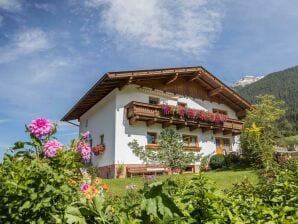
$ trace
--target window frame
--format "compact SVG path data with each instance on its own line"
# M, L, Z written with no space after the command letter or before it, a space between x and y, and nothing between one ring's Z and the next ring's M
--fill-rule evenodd
M146 136L147 144L148 145L157 145L158 144L157 137L158 136L156 132L147 132ZM151 135L155 136L153 137L154 141L150 143L148 141L148 135L149 135L153 136Z
M149 103L151 105L159 105L160 103L160 98L156 97L149 96L148 104Z
M100 144L102 144L103 146L104 142L104 134L103 134L101 135L100 136Z
M213 113L217 113L221 114L228 115L228 112L225 110L220 109L216 108L214 108L212 109Z
M177 106L180 106L186 108L187 107L187 103L181 102L178 101L177 104Z
M182 136L183 142L183 146L186 147L198 147L199 145L198 136L196 135L183 134ZM195 139L195 145L192 145L192 140L193 136ZM189 138L188 139L188 144L185 144L185 137Z

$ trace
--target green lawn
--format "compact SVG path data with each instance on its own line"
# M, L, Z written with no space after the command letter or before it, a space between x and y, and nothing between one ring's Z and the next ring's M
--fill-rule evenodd
M256 171L252 170L230 170L226 171L216 171L204 172L203 175L213 182L217 188L222 189L227 189L233 186L233 183L239 182L245 179L246 178L253 183L257 183L258 181L258 177L256 173ZM104 181L110 185L110 191L112 194L119 195L123 195L125 192L125 186L128 185L135 185L138 187L142 187L144 182L144 178L142 177L131 177L133 178L117 179L108 179ZM169 177L170 176L158 176L154 178L156 179L154 180L163 180ZM200 174L184 174L185 178L190 178L194 176Z

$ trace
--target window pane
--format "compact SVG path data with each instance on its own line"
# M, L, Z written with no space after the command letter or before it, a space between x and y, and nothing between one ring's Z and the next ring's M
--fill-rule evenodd
M184 145L188 146L189 144L189 136L184 135L183 137L183 141Z
M147 133L147 144L156 144L156 140L157 134L155 133Z
M196 146L197 144L197 137L195 136L191 136L191 146Z

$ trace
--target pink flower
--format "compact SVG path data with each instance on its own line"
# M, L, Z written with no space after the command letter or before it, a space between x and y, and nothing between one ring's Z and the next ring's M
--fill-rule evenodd
M80 189L83 193L84 192L88 189L90 185L86 183L85 183L81 185Z
M90 158L91 152L91 148L88 143L87 143L83 141L79 141L76 146L76 151L79 152L83 160L89 160Z
M86 140L87 140L90 134L90 133L91 132L87 131L83 133L81 133L81 137Z
M48 136L53 131L54 127L55 126L46 119L44 118L36 118L38 119L33 120L29 126L28 128L30 133L36 137L40 138L41 137Z
M45 155L47 158L51 158L56 156L56 151L62 148L63 148L63 144L56 140L51 140L47 142L46 142L43 147L43 151Z

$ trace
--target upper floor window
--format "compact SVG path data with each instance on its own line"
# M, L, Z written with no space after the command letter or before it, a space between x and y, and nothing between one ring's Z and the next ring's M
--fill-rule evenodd
M89 127L88 126L88 119L86 119L85 124L85 128Z
M157 144L157 133L149 132L147 134L147 144Z
M183 135L182 138L183 136L183 140L184 146L194 146L194 147L198 146L198 140L197 136L189 135Z
M100 135L100 144L104 144L104 135L102 135L104 134Z
M187 104L182 102L178 102L177 105L182 107L186 107L187 105Z
M227 115L227 111L215 108L213 109L213 113L217 113Z
M160 103L160 99L156 97L149 97L149 104L154 105L158 105Z

